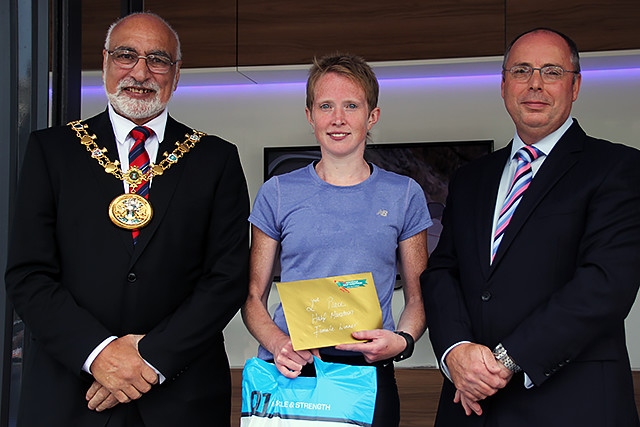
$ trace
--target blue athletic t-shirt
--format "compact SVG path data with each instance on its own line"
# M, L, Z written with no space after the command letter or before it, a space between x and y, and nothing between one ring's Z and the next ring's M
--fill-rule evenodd
M361 183L351 186L336 186L323 181L316 173L314 164L283 175L273 177L263 184L256 197L249 221L266 234L281 244L281 281L286 282L366 272L372 272L383 315L383 329L395 330L391 305L397 270L397 253L398 243L428 228L432 223L422 188L411 178L383 170L372 164L371 176ZM274 322L284 331L289 333L280 303L274 313ZM260 346L258 357L269 360L273 356Z

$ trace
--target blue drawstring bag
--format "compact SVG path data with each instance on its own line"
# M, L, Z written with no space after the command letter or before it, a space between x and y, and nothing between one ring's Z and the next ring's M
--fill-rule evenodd
M253 357L246 362L243 370L241 427L332 427L357 426L370 427L372 423L377 389L376 368L371 366L356 366L324 362L317 358L313 358L317 377L299 377L291 380L282 375L273 364Z

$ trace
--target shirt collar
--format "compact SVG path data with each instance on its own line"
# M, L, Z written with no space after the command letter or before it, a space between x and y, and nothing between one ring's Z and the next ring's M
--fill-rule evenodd
M565 132L569 129L573 122L573 119L570 115L565 122L555 131L535 143L535 147L537 148L546 155L548 155ZM517 151L526 144L521 139L516 131L513 141L510 159L513 159Z
M132 129L137 126L134 122L118 114L109 103L108 108L109 116L114 132L116 139L118 143L124 143ZM159 144L163 141L168 115L167 109L165 108L160 115L145 123L144 126L148 127L153 130L154 134L158 139Z

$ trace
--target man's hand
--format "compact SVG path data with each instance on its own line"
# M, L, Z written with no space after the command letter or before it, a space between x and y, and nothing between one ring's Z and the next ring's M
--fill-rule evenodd
M95 380L89 389L86 394L86 400L88 401L88 405L89 409L99 412L116 406L119 402L111 392Z
M158 377L155 371L145 363L138 351L138 343L143 335L127 335L111 342L100 352L91 365L91 372L97 382L113 395L118 402L124 403L137 399L150 390L152 385L158 383ZM87 400L95 399L93 405L100 406L95 402L104 402L107 398L106 405L112 403L108 396L103 396L106 391L94 390L99 393L98 398L94 395Z
M482 415L482 409L479 403L468 399L461 394L459 390L456 390L454 398L454 403L461 403L464 409L467 416L469 416L473 413L479 416Z
M462 404L468 416L473 412L479 415L482 411L477 402L495 394L499 390L505 387L514 374L496 360L492 352L488 347L471 343L464 343L453 348L446 357L446 364L454 384L457 390L454 402Z

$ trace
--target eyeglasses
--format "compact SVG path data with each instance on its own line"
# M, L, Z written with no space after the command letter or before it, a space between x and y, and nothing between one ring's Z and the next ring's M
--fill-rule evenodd
M534 71L539 70L542 80L547 83L552 83L560 80L564 77L564 73L568 73L579 74L579 71L574 71L566 70L559 66L545 66L540 68L536 68L526 65L517 65L507 69L503 69L504 72L508 72L514 80L524 82L528 81L533 75Z
M167 57L158 54L138 55L137 52L125 49L117 49L112 51L107 51L112 58L115 64L124 69L130 69L134 68L140 59L145 59L148 68L151 72L159 74L165 74L179 61L172 61Z

